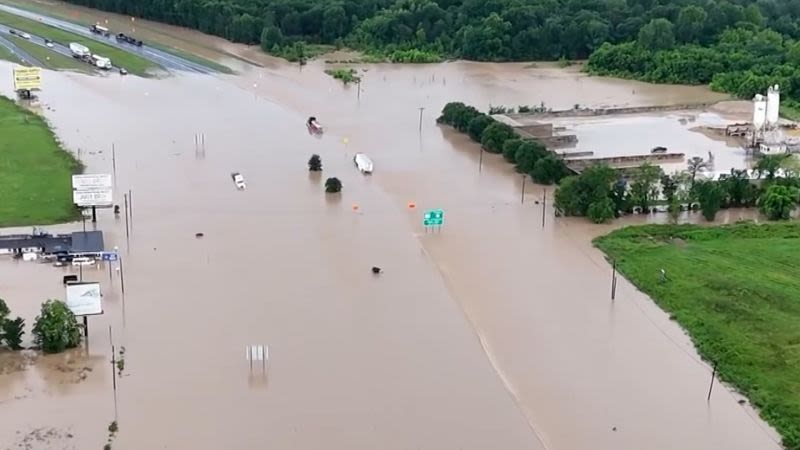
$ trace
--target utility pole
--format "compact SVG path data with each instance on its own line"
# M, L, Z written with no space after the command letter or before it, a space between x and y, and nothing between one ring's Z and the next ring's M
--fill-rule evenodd
M525 192L526 180L527 176L526 174L522 174L522 187L521 200L521 204L524 204Z
M479 163L479 173L483 172L482 171L482 167L483 151L483 147L481 144L480 148Z
M546 199L547 189L545 188L543 192L543 196L542 205L543 205L542 210L542 227L544 230L545 226L545 221L546 203Z
M709 389L707 397L707 402L710 402L710 400L714 383L714 380L716 376L717 370L717 364L715 361L713 368L713 370Z
M419 130L420 134L422 130L422 123L424 107L419 107Z

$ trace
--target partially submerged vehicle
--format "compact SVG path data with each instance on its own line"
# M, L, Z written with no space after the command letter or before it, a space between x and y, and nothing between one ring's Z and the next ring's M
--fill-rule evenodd
M234 171L231 175L233 181L237 188L237 189L242 190L246 189L246 184L243 177L240 173Z
M354 157L354 163L361 173L366 174L371 174L373 170L373 162L368 156L363 153L357 153Z
M306 124L310 134L320 135L324 132L323 128L317 121L316 117L312 116L307 120Z

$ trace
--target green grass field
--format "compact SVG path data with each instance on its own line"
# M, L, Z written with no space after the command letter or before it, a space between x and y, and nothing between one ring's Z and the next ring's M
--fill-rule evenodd
M49 224L69 221L79 218L79 213L72 203L71 175L81 171L80 164L67 152L61 149L48 125L41 117L18 106L8 99L0 95L0 179L0 227L7 226Z
M31 20L0 11L0 22L12 28L30 33L43 38L47 38L66 46L73 42L79 43L89 48L93 52L109 58L116 67L123 67L133 74L143 76L149 76L148 71L157 68L154 64L138 56L80 35L68 32Z
M800 261L800 224L792 223L764 225L743 223L728 226L714 227L656 225L625 228L596 239L594 244L616 261L619 271L641 290L649 295L682 326L688 331L702 356L717 363L720 378L737 388L761 411L761 415L782 434L784 446L792 450L800 450ZM659 283L659 273L662 268L667 272L667 282Z
M92 72L91 66L73 58L64 56L46 48L19 37L13 36L7 36L8 40L12 42L19 47L24 50L32 56L36 58L43 64L45 68L56 70L63 69L79 71L88 73Z
M20 59L8 49L4 46L0 46L0 59L8 61L15 63L21 63Z

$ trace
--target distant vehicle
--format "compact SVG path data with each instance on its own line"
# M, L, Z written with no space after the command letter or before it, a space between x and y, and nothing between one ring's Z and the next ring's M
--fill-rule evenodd
M128 73L128 71L124 68L119 68L119 74L122 75L127 75Z
M231 174L232 179L236 186L238 190L243 190L246 188L246 184L243 177L240 173L236 172L235 172Z
M31 35L27 33L22 33L20 36L25 39L31 39Z
M73 57L83 59L90 57L91 55L89 48L81 44L72 42L74 43L69 43L69 47Z
M307 121L307 127L310 134L314 134L319 135L323 133L323 128L317 121L317 119L313 116L311 116Z
M90 27L90 30L92 33L99 34L103 35L107 37L110 36L110 31L108 28L95 24Z
M115 37L118 42L123 42L140 47L143 45L142 41L140 40L135 39L134 37L128 36L123 33L118 33Z
M110 59L99 55L94 54L91 56L92 64L101 69L108 70L112 68L112 64Z
M92 258L86 257L77 257L72 259L72 265L75 266L81 266L94 265L96 261Z
M13 29L9 29L9 33L13 35L16 35L17 33L17 31Z
M49 48L53 48L54 47L54 43L50 40L49 39L45 39L44 41L46 46Z
M362 153L357 153L354 157L354 162L357 168L364 174L371 174L373 170L373 163L371 159L366 155Z

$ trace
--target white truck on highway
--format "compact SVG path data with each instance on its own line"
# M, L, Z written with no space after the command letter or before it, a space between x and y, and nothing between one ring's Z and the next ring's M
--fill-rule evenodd
M112 64L110 59L99 55L93 54L91 57L92 64L101 69L108 70L112 69Z

